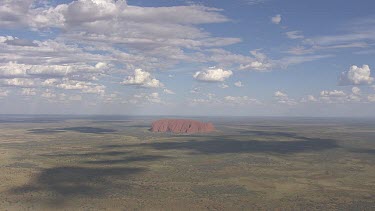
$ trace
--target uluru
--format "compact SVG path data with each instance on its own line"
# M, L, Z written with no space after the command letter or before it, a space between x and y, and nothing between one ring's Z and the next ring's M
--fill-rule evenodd
M216 129L212 123L207 123L194 120L184 119L161 119L152 123L151 129L149 129L153 132L169 132L181 134L206 133L212 132Z

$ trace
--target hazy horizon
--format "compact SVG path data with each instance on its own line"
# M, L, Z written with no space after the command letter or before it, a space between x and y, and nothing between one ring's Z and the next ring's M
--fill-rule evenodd
M137 115L129 114L131 115L123 114L57 114L59 113L53 114L45 114L39 113L41 114L0 114L0 117L10 117L14 116L25 117L69 117L73 118L74 117L101 118L105 119L106 118L110 118L108 119L114 118L123 119L127 117L142 118L174 118L178 119L179 118L192 118L205 119L209 120L210 118L231 119L253 119L257 120L262 119L319 119L331 120L333 121L338 119L359 120L375 120L375 116L280 116L251 116L247 116L241 115L243 116L217 115L175 115L171 114L165 115L156 115L146 114L142 115L142 114Z

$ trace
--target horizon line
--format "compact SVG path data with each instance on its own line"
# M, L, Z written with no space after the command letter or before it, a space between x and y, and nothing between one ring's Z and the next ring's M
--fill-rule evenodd
M99 114L101 113L95 114L52 114L54 113L45 114L41 113L31 114L14 113L10 114L0 113L0 116L108 116L139 117L212 117L233 118L353 118L374 119L375 117L375 116L302 116L304 115L298 116L274 115L267 116L263 115L258 115L260 116L254 115L181 115L173 114L169 115L165 114L155 115L149 114L145 115L139 114L141 115L123 114Z

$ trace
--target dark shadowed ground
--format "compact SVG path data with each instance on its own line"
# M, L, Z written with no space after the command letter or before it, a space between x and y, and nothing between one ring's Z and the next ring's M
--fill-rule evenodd
M201 119L214 122L218 131L210 134L188 135L180 135L151 133L148 129L151 121L157 117L139 117L35 116L16 116L0 116L0 210L49 210L53 209L74 210L133 210L277 210L375 210L375 121L370 119L259 118L209 118Z

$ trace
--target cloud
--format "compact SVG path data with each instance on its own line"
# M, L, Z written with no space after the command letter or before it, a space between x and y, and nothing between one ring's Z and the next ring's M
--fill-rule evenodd
M37 46L37 45L34 41L25 39L20 39L16 37L10 36L0 36L0 43L4 43L8 45L21 46Z
M290 48L287 52L291 54L300 55L307 54L311 54L321 50L334 50L348 48L365 48L369 45L363 42L353 42L355 43L341 44L340 44L325 46L316 45L314 44L310 46L298 46ZM360 52L355 52L356 54L360 54Z
M20 39L16 38L18 39L8 40L3 43L9 44L7 45L22 46L36 46L38 45L34 42L30 40L22 39Z
M234 105L245 105L256 104L260 104L262 103L258 100L253 98L251 98L248 96L230 96L232 95L225 96L221 98L217 97L215 94L210 93L206 94L204 98L197 98L190 100L189 104L194 105L201 104L218 105L222 106L229 105L233 106Z
M108 64L103 62L98 62L95 66L96 69L104 69L108 68Z
M32 88L23 88L21 94L25 96L34 96L38 93L36 93L36 89Z
M275 24L279 24L280 23L282 19L280 14L278 14L273 17L271 17L271 22Z
M314 102L318 100L312 95L308 95L307 97L308 101Z
M312 37L307 38L303 39L299 46L292 48L289 52L293 54L308 54L323 50L328 51L328 50L333 51L348 48L371 48L372 44L375 40L375 30L374 32L375 23L372 18L358 18L353 21L348 22L342 25L346 26L335 30L341 32L330 35L324 35ZM362 51L354 52L359 54L369 52L371 53L371 50L366 50ZM296 36L300 35L298 32Z
M352 102L360 102L362 99L360 95L353 94L349 94L351 95L348 95L348 97L347 101Z
M372 94L367 96L367 100L370 102L375 102L375 94Z
M317 102L318 100L314 97L316 96L311 95L307 95L306 99L305 97L301 99L301 102L305 103L308 102Z
M42 82L41 83L42 86L48 86L46 87L53 86L54 86L58 84L59 82L59 80L54 78L49 78L51 79L47 79Z
M332 55L308 55L304 56L292 56L281 58L282 59L272 61L274 67L286 68L291 65L294 65L312 61L318 60L320 59L332 57Z
M237 87L243 87L244 86L241 81L238 81L233 84Z
M203 52L196 54L195 53L194 60L196 62L205 62L218 64L217 66L225 67L236 66L239 64L246 64L251 62L255 60L253 57L245 55L237 54L228 51L223 49L217 48L213 48L211 49L207 49Z
M9 93L9 90L4 90L0 89L0 99L4 97L7 97Z
M163 92L167 94L175 94L175 92L173 92L173 91L168 89L164 89Z
M325 90L321 91L318 98L317 98L312 95L308 95L307 97L303 97L300 102L305 103L311 102L324 103L341 103L339 104L347 103L364 102L364 99L362 95L361 91L358 87L354 87L351 89L351 93L347 93L341 90Z
M228 103L240 105L253 104L260 104L260 103L257 99L251 98L247 96L225 96L224 99L224 101Z
M59 65L29 64L20 64L16 62L10 61L11 62L0 64L0 78L43 78L50 77L48 78L57 77L59 78L64 77L74 77L74 75L80 75L83 77L103 73L104 68L103 63L99 63L95 66L93 66L82 64Z
M118 95L120 93L115 92L117 93L113 93L106 95L105 95L100 96L104 98L103 101L104 103L108 104L113 103L117 103L121 102L122 98Z
M325 97L342 97L346 96L345 92L337 90L329 91L323 90L322 92L321 90L320 96Z
M67 90L79 90L83 93L93 94L104 95L106 86L89 82L73 80L65 79L63 79L61 83L57 84L56 87L59 88Z
M348 94L341 90L334 90L330 91L326 90L324 90L320 92L320 101L328 103L340 103L353 102L357 102L361 100L360 96L354 93L355 94ZM358 91L359 90L354 90L354 92Z
M51 90L47 89L41 94L41 97L49 99L56 98L57 96L57 94L52 92Z
M239 69L242 70L267 70L270 65L271 64L265 64L261 62L257 61L254 61L248 64L244 65L241 64Z
M155 92L151 93L143 93L135 94L129 99L122 102L126 104L128 103L141 105L150 104L164 104L164 103L161 98L159 94L160 93Z
M280 91L276 91L274 94L275 97L280 97L280 98L284 97L288 97L288 95L287 94Z
M69 97L69 100L72 101L81 101L82 100L82 96L78 95L73 95Z
M201 93L204 95L199 98L190 99L189 103L190 105L207 104L214 105L221 104L222 102L222 100L218 98L217 97L215 94L211 93Z
M267 2L270 0L243 0L246 4L251 5L262 4Z
M34 81L35 80L24 78L14 78L12 79L4 79L0 80L0 84L3 86L23 87L34 87L36 85Z
M342 72L340 77L339 80L339 84L342 85L361 85L370 84L373 82L374 78L369 75L371 75L371 71L369 66L367 65L362 65L362 67L359 67L355 65L352 65L349 70Z
M135 85L140 87L153 88L157 88L165 86L158 80L152 77L150 73L142 70L143 69L136 69L135 68L134 73L132 76L128 76L122 83L122 84L127 85Z
M232 75L234 73L230 70L226 70L219 68L214 67L210 67L204 71L199 71L195 73L193 77L199 81L212 82L222 82L224 81Z
M221 9L194 4L186 6L144 7L131 5L126 1L104 0L79 0L66 2L42 3L30 0L19 0L9 1L0 1L0 27L5 29L10 28L20 30L32 30L42 35L47 34L51 36L33 36L34 40L12 36L0 36L0 78L6 79L25 78L32 80L38 85L39 81L47 83L46 79L57 79L54 85L43 84L40 89L52 88L96 92L89 88L78 87L98 87L97 92L103 92L105 87L102 79L109 75L124 78L124 84L142 87L163 87L160 81L152 77L141 82L136 80L135 76L127 76L128 72L135 69L147 70L146 74L163 70L170 70L182 62L196 63L219 66L225 69L268 70L278 65L278 61L273 61L257 50L251 51L251 55L235 54L221 47L243 42L241 38L235 37L217 37L206 30L202 24L209 24L231 22L230 18L226 17ZM197 75L197 80L206 81L225 80L231 76L214 78L204 70ZM261 0L251 2L263 2Z
M42 0L45 4L30 0L0 0L0 28L4 29L4 33L18 31L17 36L0 36L0 85L6 87L24 95L41 95L68 100L82 94L85 100L91 96L83 93L92 93L100 95L100 99L114 99L118 97L107 97L105 85L122 80L124 85L133 85L138 87L159 88L162 92L154 94L141 93L131 97L139 100L143 97L157 103L161 96L174 93L165 87L156 77L160 71L167 76L171 70L174 76L182 64L213 66L221 67L223 69L213 68L194 73L195 80L218 82L219 86L225 87L234 83L228 80L233 74L231 70L249 70L264 71L328 57L325 55L313 55L275 59L269 58L258 49L251 51L250 55L230 52L226 46L242 42L242 38L216 36L205 28L209 24L231 22L230 18L225 16L226 12L221 9L194 4L186 6L145 7L130 5L127 1L107 0L82 0L53 2ZM227 100L211 96L206 99L212 102L247 101L244 96L228 96ZM294 39L302 39L303 35L298 31L287 32L288 37ZM273 18L273 23L280 24L282 19L280 14ZM312 43L325 43L323 37L316 37ZM242 83L238 80L233 86L242 87ZM264 0L250 0L251 3L260 3ZM280 97L286 102L293 99ZM114 85L108 85L110 89L119 87ZM372 40L368 34L363 39ZM138 89L134 92L143 92L145 89ZM349 43L340 43L342 48ZM194 96L203 94L203 90ZM27 31L33 32L31 37ZM184 80L177 76L176 80Z
M74 94L72 95L68 95L64 93L58 93L54 91L56 90L47 89L43 91L40 96L43 98L45 98L48 102L53 103L65 104L70 103L67 101L80 101L80 99L79 95Z
M27 14L31 5L32 5L33 1L31 0L19 0L9 1L5 0L0 2L0 26L5 27L14 27L15 24L24 25L27 20L27 17L25 17L25 14Z
M41 85L45 87L52 87L60 89L69 90L77 90L81 92L82 93L93 94L104 95L106 87L103 85L90 82L74 80L72 80L68 78L58 79L52 78L50 79L46 79L45 81L41 82Z
M5 64L1 64L0 69L0 78L9 78L24 77L28 74L26 72L29 68L29 66L28 65L13 63L15 62L9 62Z
M51 28L62 28L70 37L73 36L77 39L114 43L124 42L137 49L147 47L152 49L171 44L175 46L193 47L204 46L221 46L235 43L240 40L236 38L221 38L211 37L205 32L194 25L227 22L231 20L221 14L222 10L220 9L198 5L162 7L143 7L128 5L126 1L102 0L78 0L65 4L60 4L56 6L49 6L34 8L27 4L24 5L19 15L7 24L20 25L26 25L32 28L41 30ZM20 10L20 8L11 3L7 3L2 7L15 11ZM157 37L162 39L153 39Z
M59 36L68 42L76 44L69 46L51 46L47 49L46 43L37 41L35 48L21 49L16 50L29 54L21 58L23 63L36 61L57 62L63 59L66 64L68 60L80 60L84 63L90 62L95 58L101 58L100 60L109 60L118 62L124 65L129 69L139 68L153 70L172 66L181 60L190 61L195 59L193 54L186 53L184 49L190 49L190 51L203 50L207 47L223 46L241 42L240 38L222 37L214 37L203 30L199 24L226 22L230 20L221 14L222 10L218 9L195 5L187 6L161 7L140 7L128 5L125 1L115 1L82 0L64 4L60 4L55 7L48 6L35 8L28 5L23 7L28 11L22 11L23 16L29 14L30 18L25 19L29 26L42 31L49 28L61 28ZM16 11L18 7L6 2L4 7ZM127 46L123 48L115 48L111 45ZM9 58L18 53L8 54ZM15 19L15 25L20 25ZM3 47L10 48L9 44ZM81 49L90 50L85 52Z
M278 103L282 104L291 105L291 106L294 105L299 104L293 99L289 98L287 94L279 90L274 93L274 97L275 97Z
M354 33L350 32L345 34L337 35L331 35L316 37L311 39L311 41L315 44L325 46L333 45L342 44L354 43L360 41L372 40L372 42L375 38L374 37L375 33L374 31L362 29L363 30L358 31Z
M147 100L152 103L160 103L162 102L160 96L158 95L160 94L155 92L153 93L152 93L147 96L146 97Z
M256 59L254 59L247 64L241 64L239 68L241 70L256 70L260 71L269 70L274 65L269 60L265 54L260 52L259 50L253 50L249 53Z
M30 0L0 1L0 27L35 31L41 34L48 33L51 39L33 40L23 39L11 36L0 36L0 78L19 80L23 79L32 80L41 89L54 89L75 90L84 93L104 93L105 87L102 79L107 75L115 75L115 77L125 77L124 84L142 87L164 87L160 81L150 76L145 75L138 77L136 72L133 76L127 77L126 73L137 68L153 71L170 68L182 61L198 62L202 57L206 62L210 62L206 50L241 42L241 38L231 37L216 37L205 31L201 24L220 23L231 21L223 13L222 9L197 5L161 7L143 7L129 5L126 1L104 0L78 0L65 3L54 3L40 4ZM16 85L10 81L10 85Z
M361 92L360 88L356 87L353 87L352 89L352 93L356 95L360 95L361 93Z
M304 37L301 33L301 31L290 31L285 33L288 38L291 39L303 39Z
M227 84L222 83L222 84L219 85L219 87L225 89L229 87Z
M126 1L100 0L79 0L52 9L52 14L46 14L43 16L47 19L54 19L52 15L57 16L61 15L63 18L54 18L61 23L52 23L55 25L61 25L67 27L77 25L82 25L86 23L93 23L99 20L105 21L112 20L116 17L123 20L138 22L157 23L161 24L166 22L170 23L189 24L201 24L225 22L229 20L226 17L218 13L221 9L212 8L196 5L183 6L165 7L140 7L127 5ZM40 21L39 24L51 24L49 23Z
M189 92L192 94L197 94L201 92L201 89L199 87L196 87L192 88Z

